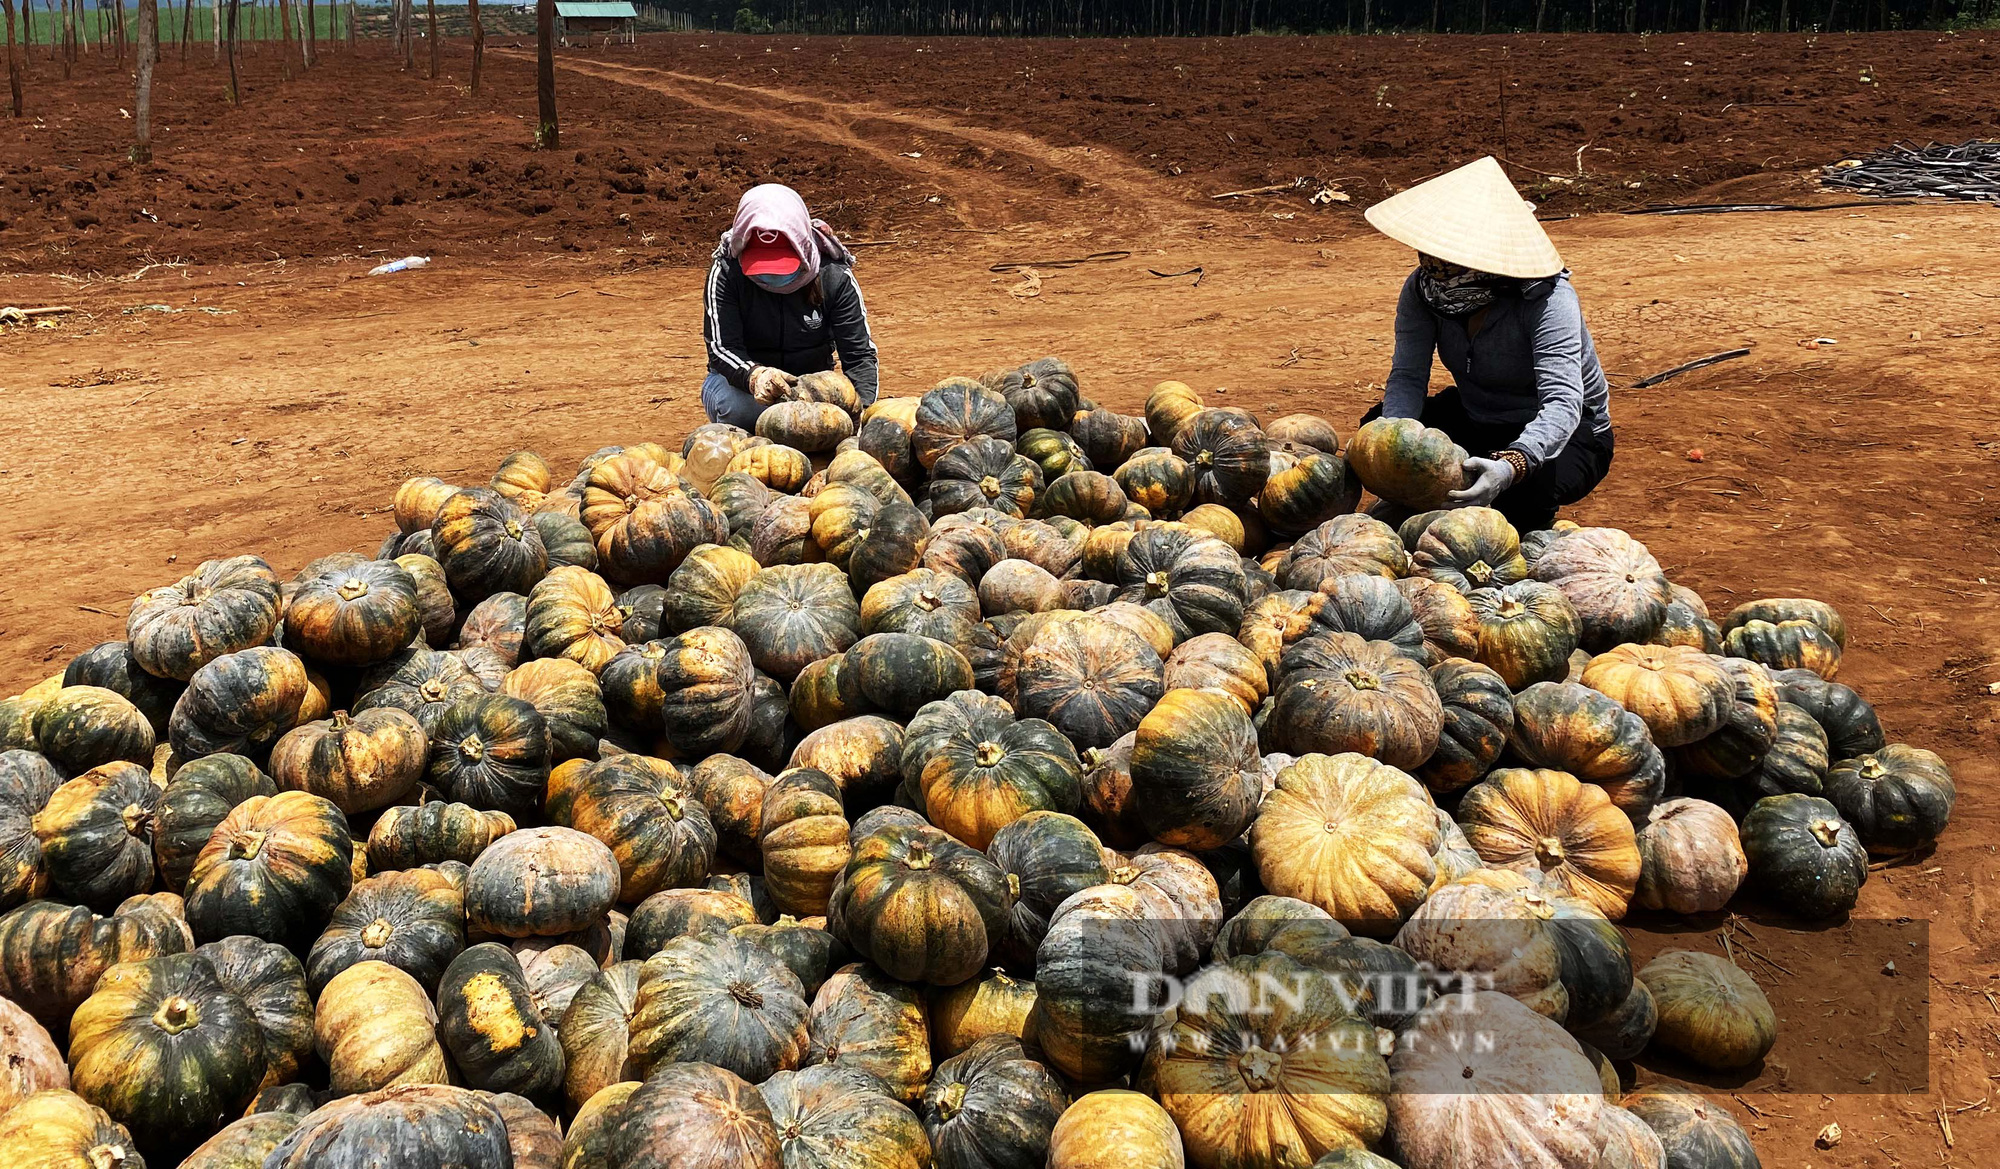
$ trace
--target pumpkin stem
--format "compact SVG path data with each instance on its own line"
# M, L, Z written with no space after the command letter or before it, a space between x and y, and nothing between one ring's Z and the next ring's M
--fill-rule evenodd
M170 1034L178 1034L196 1025L199 1020L198 1012L191 1001L181 995L173 995L164 1000L154 1015L152 1020L156 1025Z
M393 932L393 925L384 918L377 918L365 927L360 936L364 946L371 949L380 949L388 943Z
M931 867L933 859L927 845L922 841L911 841L908 847L907 856L905 863L906 867L912 870L927 870Z
M352 601L368 595L369 587L366 581L356 577L348 577L337 587L336 592L343 600Z
M230 842L228 853L229 859L236 860L254 859L258 854L265 837L264 832L252 830L242 833Z
M476 762L483 758L485 751L485 744L476 736L471 736L461 741L458 747L459 753L467 759Z
M1246 1085L1253 1091L1269 1091L1277 1086L1283 1058L1279 1054L1259 1048L1253 1047L1243 1051L1237 1062L1238 1070Z
M1168 588L1167 573L1159 571L1154 571L1146 574L1144 582L1146 596L1150 598L1156 598L1166 595Z
M744 1006L753 1009L761 1009L764 1004L764 997L746 983L738 981L729 984L728 991L732 998Z
M1546 836L1539 839L1536 846L1536 856L1540 865L1545 871L1566 862L1566 853L1562 841L1556 838Z
M934 611L942 605L942 599L934 593L927 591L920 591L914 602L917 607L927 612Z
M331 721L333 730L343 730L349 726L352 720L349 711L340 710L333 713Z
M86 1157L91 1169L116 1169L127 1160L127 1152L122 1146L109 1144L100 1144L88 1150Z
M1840 824L1837 820L1821 819L1813 822L1807 827L1823 848L1832 848L1837 844L1840 833Z
M136 804L130 804L121 810L121 819L128 835L142 836L154 818L151 812Z
M1877 758L1872 755L1864 756L1858 770L1859 775L1863 778L1871 780L1877 779L1887 773L1887 769L1883 767Z
M685 810L681 799L673 795L663 795L662 803L670 818L676 821L683 819L685 815Z
M950 1121L962 1110L967 1087L961 1081L948 1086L936 1106L940 1121Z
M420 683L417 689L421 698L428 702L441 702L448 696L448 687L442 678L429 678Z
M1495 606L1495 612L1498 617L1511 620L1525 613L1528 609L1525 605L1511 597L1504 596Z
M1348 684L1356 690L1371 691L1380 690L1381 686L1380 679L1369 673L1357 669L1347 671L1344 676Z
M1011 898L1018 900L1020 896L1020 879L1018 874L1009 871L1006 875L1009 894Z
M989 499L997 498L1001 490L1001 485L995 476L985 476L979 482L979 486L983 494Z
M1005 756L1005 748L999 744L989 740L979 743L975 752L975 762L982 767L992 767L1001 761Z
M1129 885L1141 875L1138 868L1131 866L1124 866L1111 870L1109 874L1111 883L1122 885Z
M1493 569L1482 559L1474 562L1465 568L1464 575L1479 584L1483 585L1492 577Z
M517 539L521 537L523 533L522 525L516 520L508 519L504 525L504 530L508 538Z
M772 924L776 927L788 927L798 925L798 920L794 915L788 914L781 914L777 920Z

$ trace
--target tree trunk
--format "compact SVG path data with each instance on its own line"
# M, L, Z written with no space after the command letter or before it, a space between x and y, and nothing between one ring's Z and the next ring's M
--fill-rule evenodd
M224 21L221 6L224 0L209 0L211 25L211 35L213 43L214 58L217 63L222 62L224 41L223 32Z
M237 62L237 34L239 15L239 0L228 0L226 47L229 70L228 96L232 105L241 107L242 101Z
M294 47L289 0L277 0L276 14L281 34L281 78L286 81L294 80L293 57Z
M1547 4L1547 0L1537 0L1534 31L1539 34L1543 31Z
M538 53L537 68L538 126L535 137L538 149L554 149L559 147L559 128L554 85L554 0L537 0L537 21Z
M11 105L11 115L16 118L22 117L24 112L24 98L21 63L16 43L14 5L13 0L0 0L0 4L4 4L4 15L7 27L6 32L7 63Z
M468 12L472 33L472 50L470 84L470 92L477 93L480 85L485 39L478 6L478 0L468 0Z
M135 142L131 155L132 162L143 163L151 161L150 111L154 68L158 53L158 15L155 0L139 0L138 35L137 88L134 113Z
M346 7L347 22L346 39L347 45L350 51L355 50L357 34L356 27L357 8L355 0L347 0Z
M436 80L441 74L441 48L435 8L435 0L426 0L427 14L427 37L429 52L429 79Z
M316 0L306 0L303 15L304 64L309 69L317 64L316 35Z
M414 19L413 0L396 0L401 16L402 31L401 35L404 59L403 69L407 72L413 72L415 67L414 46Z
M64 0L63 11L62 39L65 63L65 80L69 75L68 65L76 60L78 55L75 13L75 0Z

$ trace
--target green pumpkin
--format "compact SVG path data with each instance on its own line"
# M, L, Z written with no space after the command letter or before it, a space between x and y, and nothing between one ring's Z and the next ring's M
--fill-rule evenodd
M235 753L262 760L278 738L311 715L308 708L312 684L303 663L292 651L270 646L254 646L213 659L195 671L169 718L169 739L175 756L189 760L216 753Z
M717 848L717 834L702 804L673 765L644 756L620 755L580 767L560 795L552 790L548 812L551 821L583 833L607 845L618 866L620 899L629 904L639 902L663 889L695 885L711 868Z
M1753 1141L1739 1122L1722 1106L1681 1085L1661 1084L1636 1091L1623 1097L1622 1106L1646 1124L1659 1138L1666 1153L1668 1169L1760 1169L1761 1164Z
M867 1073L882 1081L896 1098L911 1103L920 1096L932 1073L932 1059L922 998L917 990L866 963L853 963L834 972L813 999L809 1024L809 1049L803 1066L831 1066Z
M171 1157L188 1148L241 1112L263 1081L267 1066L264 1038L252 1009L223 983L208 957L198 954L172 954L119 964L107 970L69 1024L73 1089L131 1130L141 1149Z
M589 531L577 517L555 511L536 511L529 517L545 549L549 568L574 567L594 572L598 564L598 555Z
M1835 760L1856 757L1881 749L1887 742L1873 707L1845 684L1830 681L1808 669L1786 669L1773 671L1773 680L1778 686L1781 701L1795 705L1810 714L1824 731L1830 757Z
M1145 448L1135 452L1113 472L1113 478L1129 501L1145 508L1150 515L1163 517L1177 514L1190 505L1194 495L1195 478L1186 461L1165 446Z
M1227 408L1205 409L1184 420L1174 431L1169 448L1188 465L1194 480L1193 502L1243 508L1261 492L1268 479L1271 463L1271 444L1248 413Z
M1733 782L1732 787L1741 794L1739 799L1724 803L1740 818L1750 805L1763 796L1792 792L1820 796L1830 764L1827 735L1816 720L1801 707L1781 700L1777 709L1777 732L1770 747L1748 774Z
M810 1000L836 968L846 964L850 957L845 946L824 927L824 918L814 917L801 920L788 915L782 915L768 925L759 923L739 925L729 929L729 935L757 947L784 965L800 980L806 997Z
M98 916L85 907L33 900L0 917L0 995L33 1014L39 1023L59 1033L106 969L116 963L192 951L193 943L187 924L164 899L133 898L109 916Z
M808 1007L798 977L761 948L737 937L712 936L675 938L645 961L631 1024L631 1057L644 1071L671 1063L704 1063L726 1068L753 1082L761 1082L777 1072L796 1068L806 1054Z
M378 873L355 884L346 898L335 908L326 927L312 945L306 965L310 984L316 995L336 974L362 961L383 961L407 972L426 988L434 990L447 966L465 947L464 891L435 869L414 868Z
M733 892L719 890L682 888L664 890L649 897L633 910L627 928L624 951L627 958L646 959L677 937L726 933L735 926L760 923L760 918L751 901Z
M457 491L442 502L431 525L436 556L455 595L474 603L501 592L526 594L548 569L548 555L537 528L519 506L489 488L473 487Z
M729 1166L733 1169L779 1169L781 1142L769 1110L756 1088L725 1069L699 1064L675 1064L662 1067L626 1099L605 1139L605 1164L626 1169L694 1169L705 1166Z
M1350 464L1334 451L1304 450L1290 455L1272 454L1273 468L1258 496L1258 515L1274 533L1300 535L1339 515L1352 512L1360 500L1362 487Z
M851 858L833 888L827 922L833 934L898 981L951 985L964 981L986 966L989 948L1004 937L1011 898L1004 873L987 857L934 828L891 825L855 841Z
M1768 598L1746 602L1737 606L1728 613L1721 624L1722 633L1726 634L1753 621L1763 621L1775 625L1794 620L1803 620L1815 625L1830 637L1843 651L1847 644L1847 628L1844 618L1831 604L1809 598Z
M1447 507L1449 493L1463 487L1463 464L1469 456L1445 431L1424 426L1418 419L1378 417L1360 428L1349 442L1346 456L1365 486L1382 500L1419 511Z
M888 1093L882 1082L867 1073L846 1067L819 1066L777 1073L758 1087L780 1136L784 1165L791 1169L924 1169L932 1164L930 1142L921 1123L909 1107Z
M253 1102L253 1112L230 1123L196 1149L181 1163L182 1169L261 1169L267 1156L301 1121L303 1115L285 1112L255 1111Z
M263 1087L269 1087L295 1079L314 1052L314 1005L300 961L286 948L241 934L198 947L195 953L209 960L220 983L248 1006L262 1035L267 1067Z
M937 1169L1040 1169L1045 1164L1051 1132L1069 1102L1061 1083L1043 1064L1026 1055L1017 1037L991 1036L939 1064L916 1110L932 1143Z
M1329 930L1334 938L1347 936L1348 932L1323 909L1306 901L1287 896L1263 894L1248 901L1222 925L1213 944L1210 956L1213 961L1224 962L1234 957L1253 955L1264 951L1275 933L1295 922L1303 921L1317 924L1319 928Z
M186 891L187 919L198 940L211 940L241 934L303 946L316 937L353 884L353 846L345 816L329 801L306 792L286 791L270 797L254 796L237 806L219 824L195 861Z
M556 1090L563 1081L563 1058L555 1033L533 1004L520 963L506 946L488 942L468 948L451 961L437 989L438 1020L436 1032L468 1085L485 1090L538 1095Z
M1039 1046L1047 1060L1071 1080L1088 1084L1112 1081L1136 1068L1157 1017L1156 1004L1133 1011L1134 986L1152 986L1168 965L1155 924L1160 909L1130 885L1109 884L1082 891L1064 902L1055 913L1036 957L1036 1000L1028 1016L1024 1038Z
M57 787L33 821L51 888L64 899L82 903L107 913L128 897L149 891L153 886L153 843L157 810L162 795L144 767L122 761L91 770Z
M756 863L761 856L759 845L762 798L773 778L756 765L734 756L716 755L702 761L689 774L688 785L705 810L716 834L719 852L741 863Z
M426 780L453 800L481 809L500 810L518 818L538 810L548 777L550 764L550 738L547 721L532 703L504 695L480 694L457 699L439 716L429 736L429 755Z
M1015 444L1015 451L1037 465L1045 481L1052 483L1063 476L1075 472L1091 470L1096 465L1077 438L1059 428L1036 427L1023 430Z
M1550 895L1546 902L1551 912L1548 925L1560 955L1560 977L1570 1001L1565 1024L1578 1027L1591 1025L1618 1010L1629 999L1634 978L1631 953L1621 928L1584 901L1571 897Z
M525 632L527 598L524 592L505 591L493 594L480 601L469 610L460 626L457 647L463 649L485 647L497 653L510 670L520 660Z
M1068 364L1053 356L1035 359L1016 368L999 371L981 379L986 385L1000 392L1014 411L1017 429L1026 432L1041 428L1067 428L1079 407L1080 400L1077 376Z
M1651 1040L1658 1021L1657 1007L1644 981L1633 977L1626 998L1611 1010L1587 1025L1571 1026L1570 1030L1579 1040L1588 1043L1613 1060L1630 1060L1642 1053Z
M1467 592L1488 587L1498 588L1527 579L1529 568L1520 551L1518 534L1503 514L1489 507L1467 507L1447 511L1423 528L1412 554L1412 570Z
M991 437L1011 444L1020 432L1015 412L1002 394L968 378L956 377L947 379L923 395L918 406L912 428L912 446L921 465L929 471L950 448L976 438Z
M22 695L0 700L0 750L35 750L37 746L34 727L36 714L46 699Z
M159 677L188 681L203 666L227 654L268 643L277 629L282 608L280 583L268 563L253 555L206 561L180 582L143 593L134 601L127 624L127 637L136 660L145 671Z
M512 1163L507 1127L500 1113L476 1091L438 1084L407 1084L337 1099L304 1118L274 1149L265 1162L268 1169L326 1169L375 1163L415 1169L450 1169L457 1166L494 1166Z
M156 676L146 671L133 653L129 641L111 641L102 643L76 656L64 668L62 687L94 686L114 691L129 701L147 718L157 740L164 739L171 710L184 686L176 680Z
M1102 844L1084 823L1072 816L1050 811L1033 811L999 830L987 848L987 855L1004 873L1012 900L1005 937L994 945L991 958L1017 972L1032 974L1035 953L1047 933L1049 920L1057 907L1073 893L1110 881Z
M1723 652L1729 656L1749 659L1774 670L1807 669L1830 681L1838 671L1841 648L1833 636L1809 620L1794 619L1775 623L1755 619L1729 630L1723 639Z
M1305 603L1310 622L1305 634L1317 632L1350 633L1369 641L1387 642L1420 663L1426 659L1425 633L1406 594L1393 582L1372 574L1347 574L1327 580Z
M906 739L904 727L877 715L862 715L815 730L800 740L790 756L789 767L816 769L832 777L840 787L844 803L855 807L870 806L889 800L902 778L901 764Z
M643 962L626 959L598 971L576 993L561 1016L557 1032L564 1057L564 1090L572 1107L581 1109L586 1101L612 1084L641 1078L641 1069L629 1053L629 1024L636 1007Z
M1203 633L1222 632L1233 636L1240 627L1248 601L1248 584L1237 554L1227 544L1203 531L1175 525L1157 525L1138 531L1118 558L1119 598L1141 605L1167 620L1177 642Z
M960 443L941 455L932 467L928 497L934 516L940 517L979 508L990 508L1012 518L1029 515L1043 486L1042 472L1035 462L1015 453L1012 443L991 437L979 437Z
M877 633L861 638L845 654L845 669L863 700L871 707L905 720L926 705L945 698L957 691L972 689L975 681L971 665L962 653L942 641L907 633Z
M366 845L369 869L374 872L412 869L448 861L469 865L495 840L516 828L515 820L504 812L478 810L460 802L432 801L420 805L386 808L372 826Z
M885 504L856 542L849 556L848 569L852 591L863 596L877 583L914 570L919 566L930 536L930 523L922 511L899 500Z
M1949 822L1956 795L1954 780L1943 759L1931 751L1895 743L1874 752L1835 763L1826 774L1825 795L1852 827L1871 854L1889 856L1910 852L1933 844Z
M428 736L442 714L457 698L486 694L486 688L461 658L452 653L411 647L361 675L351 709L355 715L378 709L398 709L415 717Z
M1120 466L1137 451L1146 445L1147 435L1146 420L1139 416L1123 415L1100 406L1078 412L1069 424L1069 433L1081 448L1093 468L1114 469Z
M468 872L465 885L468 928L509 938L561 937L599 924L619 894L619 869L611 850L598 839L572 829L554 826L525 829L505 835L484 851Z
M1733 779L1750 773L1775 744L1778 731L1778 691L1764 666L1739 658L1716 658L1733 684L1733 696L1723 726L1705 738L1675 749L1675 760L1681 775L1718 779Z
M1016 719L1006 702L967 689L921 708L911 720L904 736L901 764L905 784L920 797L932 822L974 848L984 848L1000 828L1032 810L1076 811L1081 799L1081 764L1069 742L1051 724L1039 719Z
M1466 596L1476 631L1476 659L1497 671L1513 690L1521 690L1541 682L1560 681L1568 675L1571 654L1576 651L1581 631L1580 618L1561 590L1537 581L1522 581L1499 587L1474 589Z
M1263 793L1263 770L1255 726L1234 699L1219 691L1182 689L1168 692L1137 727L1130 757L1130 799L1147 834L1164 845L1210 850L1232 841L1248 829Z
M29 750L0 750L0 912L45 894L48 882L40 839L35 832L34 817L63 781L46 759Z
M417 582L403 567L391 560L364 561L339 570L318 574L300 583L291 596L285 614L285 642L287 647L314 661L343 666L366 666L387 660L422 636L424 629Z
M1637 974L1655 1000L1658 1016L1653 1042L1708 1069L1724 1071L1755 1065L1771 1049L1777 1035L1777 1019L1766 996L1751 977L1726 958L1711 954L1674 950L1658 956Z
M1461 659L1448 659L1431 669L1432 682L1443 708L1443 723L1436 750L1415 772L1435 794L1450 793L1478 781L1499 760L1514 726L1513 696L1501 676L1489 667Z
M127 762L151 766L155 734L147 717L120 693L99 686L65 686L40 705L33 724L36 748L66 776L78 775L104 764Z
M1385 524L1366 515L1338 515L1299 537L1279 561L1274 574L1281 588L1314 591L1331 579L1354 573L1378 575L1392 580L1408 575L1409 559L1397 533Z
M539 659L524 662L507 673L499 688L500 694L531 703L543 718L549 738L551 762L597 757L598 743L607 728L608 718L597 677L578 663L564 659Z
M1792 914L1816 920L1838 917L1852 909L1868 874L1867 850L1854 830L1827 800L1803 794L1787 794L1761 798L1745 816L1739 832L1750 870L1744 885Z
M1639 825L1661 796L1665 783L1665 761L1643 719L1602 694L1575 682L1538 683L1514 695L1514 729L1505 756L1533 768L1563 771L1604 788L1614 803Z
M843 573L831 564L776 565L759 571L743 589L728 625L749 648L757 668L788 684L808 663L844 651L859 638L859 606Z
M1165 691L1165 668L1158 653L1134 632L1111 621L1090 617L1047 625L1028 642L1015 671L1015 704L1022 715L1048 721L1079 749L1105 747L1135 729Z

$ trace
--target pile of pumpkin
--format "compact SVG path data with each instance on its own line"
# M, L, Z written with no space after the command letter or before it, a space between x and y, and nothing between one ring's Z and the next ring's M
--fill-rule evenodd
M1750 1165L1757 1154L1730 1115L1681 1088L1622 1092L1617 1064L1655 1046L1701 1068L1749 1068L1774 1042L1775 1015L1754 982L1720 957L1672 950L1638 970L1617 924L1630 911L1699 916L1744 896L1804 919L1838 918L1853 905L1871 856L1926 848L1949 818L1953 783L1937 755L1886 741L1868 702L1835 679L1847 632L1833 608L1807 599L1755 600L1717 620L1623 531L1569 526L1519 534L1493 509L1435 510L1464 453L1412 421L1371 423L1346 444L1318 417L1257 418L1166 382L1133 417L1082 400L1069 367L1048 359L865 407L838 374L808 377L757 425L597 451L566 481L532 452L510 456L486 486L409 480L379 553L328 555L285 581L254 555L214 561L133 601L127 631L0 708L0 1164L68 1169L547 1166L569 1169L1019 1169ZM1353 982L1281 1010L1222 1009L1195 988L1293 983L1307 975ZM1450 1011L1378 992L1422 969L1487 985ZM1135 972L1187 980L1184 997L1132 1000Z

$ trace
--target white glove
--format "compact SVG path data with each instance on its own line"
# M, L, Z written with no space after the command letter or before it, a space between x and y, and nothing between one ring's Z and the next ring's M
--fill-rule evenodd
M757 366L752 369L748 381L751 394L758 402L769 405L782 400L786 392L796 384L797 376L773 367Z
M1465 488L1449 493L1448 497L1456 506L1488 506L1514 483L1515 473L1511 464L1504 460L1470 457L1461 465L1469 482Z

